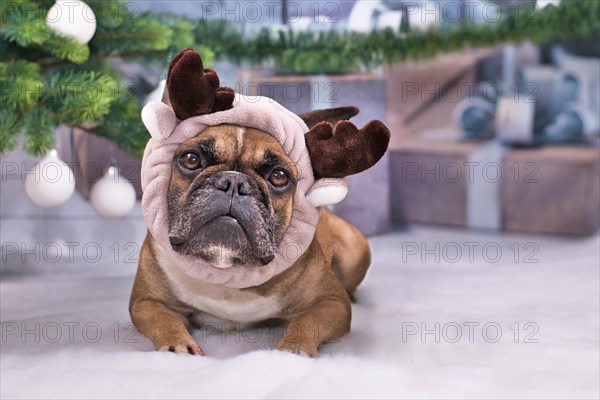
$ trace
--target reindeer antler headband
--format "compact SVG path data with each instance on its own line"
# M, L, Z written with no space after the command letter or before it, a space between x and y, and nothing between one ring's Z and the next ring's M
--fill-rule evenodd
M215 71L211 69L204 69L202 60L198 52L192 49L185 49L178 53L172 60L168 71L167 88L172 108L179 121L196 116L232 109L235 94L232 89L225 87L220 87L220 81Z
M264 97L246 97L236 94L229 88L222 87L215 71L204 68L200 55L194 49L186 49L177 54L170 64L167 82L167 90L171 106L158 102L151 102L142 110L142 120L151 134L142 162L143 213L149 229L168 257L180 265L190 276L210 283L239 288L259 285L292 265L306 250L312 241L319 216L318 206L338 203L346 196L347 188L344 177L364 171L376 163L386 151L390 136L388 128L381 121L371 121L360 130L347 120L359 112L355 107L320 110L297 116L274 101ZM215 268L196 258L180 255L172 250L168 240L168 209L167 198L172 157L180 143L199 134L207 127L226 123L260 129L273 136L297 167L298 179L291 222L272 262L263 267L249 268L236 266L225 269Z

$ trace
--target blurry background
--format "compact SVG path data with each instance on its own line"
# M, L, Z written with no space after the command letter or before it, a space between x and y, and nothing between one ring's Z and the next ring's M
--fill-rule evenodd
M169 61L182 47L198 48L207 67L216 68L223 84L243 94L269 96L296 113L354 104L362 111L353 121L360 126L372 119L384 120L393 132L389 152L373 169L349 178L350 194L333 209L371 238L375 262L357 305L358 333L336 349L413 368L412 356L433 364L458 362L458 369L490 364L499 371L515 360L527 359L520 379L510 375L494 382L497 396L552 394L569 396L574 387L583 398L598 395L598 284L600 204L600 2L547 0L277 1L183 1L85 2L58 1L2 1L0 19L0 136L1 165L0 216L3 352L18 364L30 348L12 324L77 320L88 314L107 329L115 320L127 323L126 301L146 228L141 213L140 160L148 135L139 117L144 102L161 99ZM393 354L361 348L362 338L374 336L395 349L393 333L404 333L405 323L424 321L498 321L506 333L513 322L535 322L550 346L523 353L503 347L497 363L479 358L488 351L478 347L464 360L461 346L435 356L410 347ZM45 280L61 282L50 298L49 317L37 309L47 300ZM4 374L3 395L30 394ZM454 393L484 393L496 374L484 369L481 391L460 390ZM371 332L367 321L376 314L382 330ZM42 393L63 394L48 380ZM576 354L581 363L574 366L565 354ZM118 311L99 314L95 304ZM525 389L533 383L538 389L548 383L547 392ZM132 348L150 350L144 340ZM433 373L444 381L445 369ZM375 392L382 396L400 393L392 391ZM301 386L296 393L312 394ZM34 295L24 302L22 292Z
M23 264L36 268L40 262L22 255L22 243L52 243L58 260L81 255L64 244L76 238L82 242L142 239L144 228L134 196L140 198L139 159L148 136L139 120L140 107L149 99L161 99L168 60L183 47L198 47L207 65L217 68L223 83L244 94L269 96L298 114L317 108L357 105L362 111L354 120L361 125L374 118L386 121L392 132L391 151L374 169L350 178L350 195L334 209L369 235L381 234L413 222L487 229L584 236L597 232L599 217L598 141L600 104L597 1L370 1L331 2L143 1L71 5L52 1L10 2L3 5L2 46L2 206L3 269ZM55 147L55 158L39 159ZM30 199L25 194L25 177L29 177ZM71 167L55 167L54 160L62 160ZM92 188L103 176L105 184Z

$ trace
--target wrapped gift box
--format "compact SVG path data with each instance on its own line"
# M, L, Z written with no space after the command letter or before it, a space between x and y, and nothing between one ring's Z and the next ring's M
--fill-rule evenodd
M448 139L416 139L403 144L391 153L391 182L392 216L395 223L416 222L515 231L572 235L590 235L598 230L600 219L600 155L598 147L550 146L534 149L509 149L493 142L482 143L464 142Z
M57 130L61 143L61 158L70 165L73 170L76 181L76 188L85 198L89 199L91 188L107 171L110 166L117 166L120 174L132 183L136 191L137 198L141 198L142 193L140 172L141 168L141 159L133 156L124 151L112 142L78 127L72 128L61 126Z
M513 231L520 231L580 235L590 235L598 230L600 218L600 197L599 150L595 148L562 147L547 147L537 150L528 150L512 151L506 154L504 161L504 168L509 168L513 165L523 166L521 179L516 180L504 176L500 199L505 229Z
M425 130L439 127L440 121L449 121L458 102L474 90L474 86L479 80L479 73L480 65L484 62L498 56L501 52L496 48L484 48L439 55L429 60L411 61L384 67L383 74L387 84L387 105L388 125L393 133L391 145L393 149L406 140L414 138Z

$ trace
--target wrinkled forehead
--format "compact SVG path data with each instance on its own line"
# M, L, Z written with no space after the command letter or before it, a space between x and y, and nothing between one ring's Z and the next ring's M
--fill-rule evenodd
M279 142L271 135L259 129L251 128L230 124L224 124L208 127L197 135L180 143L175 156L185 151L200 150L214 157L220 162L241 162L248 165L256 165L263 164L267 161L272 164L284 164L293 169L293 163L287 155Z

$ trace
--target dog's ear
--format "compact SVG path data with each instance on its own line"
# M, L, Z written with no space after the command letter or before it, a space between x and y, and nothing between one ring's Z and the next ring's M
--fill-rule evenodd
M167 86L168 97L176 117L181 120L200 115L223 111L232 108L235 95L231 88L220 87L220 81L215 71L211 69L204 69L202 60L199 53L193 49L186 49L181 51L173 58L168 69Z
M305 134L306 145L310 156L315 179L326 178L341 178L361 172L371 167L385 154L390 140L390 132L383 122L376 120L371 121L360 130L350 121L343 120L336 123L322 122L315 125Z
M359 108L352 106L341 107L328 109L320 109L301 114L299 116L305 123L309 129L321 122L327 122L334 124L342 120L348 120L359 113Z

